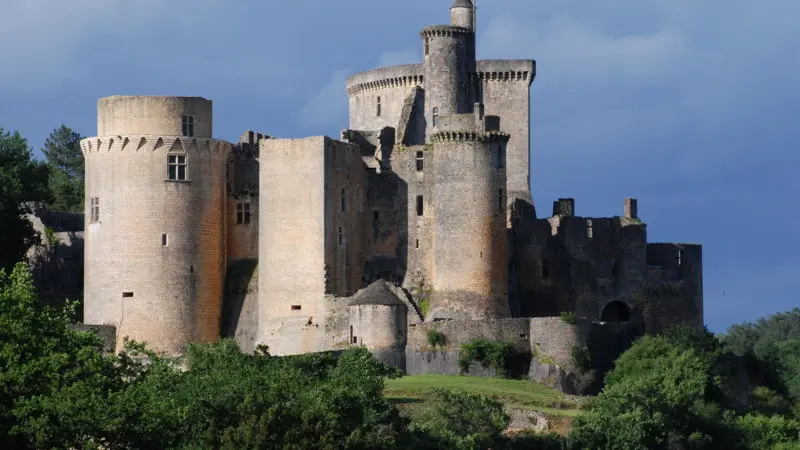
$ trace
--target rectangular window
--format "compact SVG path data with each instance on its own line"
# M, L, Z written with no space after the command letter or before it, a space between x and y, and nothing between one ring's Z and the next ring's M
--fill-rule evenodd
M379 210L378 212L377 210L373 212L373 238L377 240L379 233L380 221L380 217Z
M505 211L505 196L504 189L499 189L498 196L498 211L503 212Z
M133 292L123 292L122 295L123 298L130 298L134 296Z
M168 155L168 180L186 181L187 170L186 155Z
M251 203L247 201L242 202L238 202L236 208L236 224L249 224L251 221Z
M161 242L162 246L167 246L168 244L168 234L166 233L162 233L161 238Z
M417 196L416 202L417 216L423 216L424 210L424 203L423 196L419 195L421 196Z
M682 266L682 262L683 250L681 249L682 250L678 250L677 257L677 264L679 267Z
M291 305L291 310L301 310L301 305Z
M506 149L502 144L498 147L497 168L502 169L500 168L505 168L506 162Z
M377 116L381 116L382 108L381 102L381 98L382 97L378 96L376 102L376 114Z
M432 111L432 126L435 127L437 126L438 119L439 113L439 109L438 107L434 107Z
M339 246L343 245L344 237L343 227L338 227L338 233L337 231L338 238L337 236L338 244Z
M593 237L593 224L591 219L587 220L587 237L588 239L592 239Z
M417 151L416 154L416 169L419 173L419 171L423 171L424 167L424 153L421 151Z
M347 208L347 189L342 187L341 192L341 212L345 212Z
M190 136L188 137L194 136L194 116L184 115L182 118L182 135L185 136Z
M90 197L90 222L93 223L99 222L99 197Z

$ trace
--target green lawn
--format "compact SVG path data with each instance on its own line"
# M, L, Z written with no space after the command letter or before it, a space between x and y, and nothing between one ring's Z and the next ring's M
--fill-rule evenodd
M551 416L573 417L579 413L578 403L556 390L531 381L463 376L437 375L410 375L397 379L387 380L384 392L387 398L396 402L400 408L413 411L414 407L424 401L427 392L433 389L439 388L451 390L464 390L485 395L502 402L508 406L535 410Z

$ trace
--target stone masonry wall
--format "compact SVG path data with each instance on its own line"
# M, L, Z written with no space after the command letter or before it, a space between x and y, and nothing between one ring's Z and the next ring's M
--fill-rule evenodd
M423 71L421 64L411 64L377 69L353 75L347 81L347 89L349 97L350 129L375 131L387 127L398 127L404 103L414 87L422 85ZM378 100L380 96L380 115L378 115Z

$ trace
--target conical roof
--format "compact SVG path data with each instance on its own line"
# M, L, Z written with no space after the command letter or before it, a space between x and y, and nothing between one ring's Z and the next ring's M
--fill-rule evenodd
M451 8L473 8L474 6L471 0L455 0Z
M377 280L365 288L357 292L350 306L365 305L405 306L405 303L400 300L391 289L384 280Z

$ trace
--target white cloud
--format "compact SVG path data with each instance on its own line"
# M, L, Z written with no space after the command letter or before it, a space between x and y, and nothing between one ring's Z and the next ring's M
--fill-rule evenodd
M348 122L348 110L349 106L345 86L347 77L351 74L351 70L346 68L334 71L329 80L316 94L311 97L303 108L300 115L304 128L321 128L331 133L338 129L344 128Z

